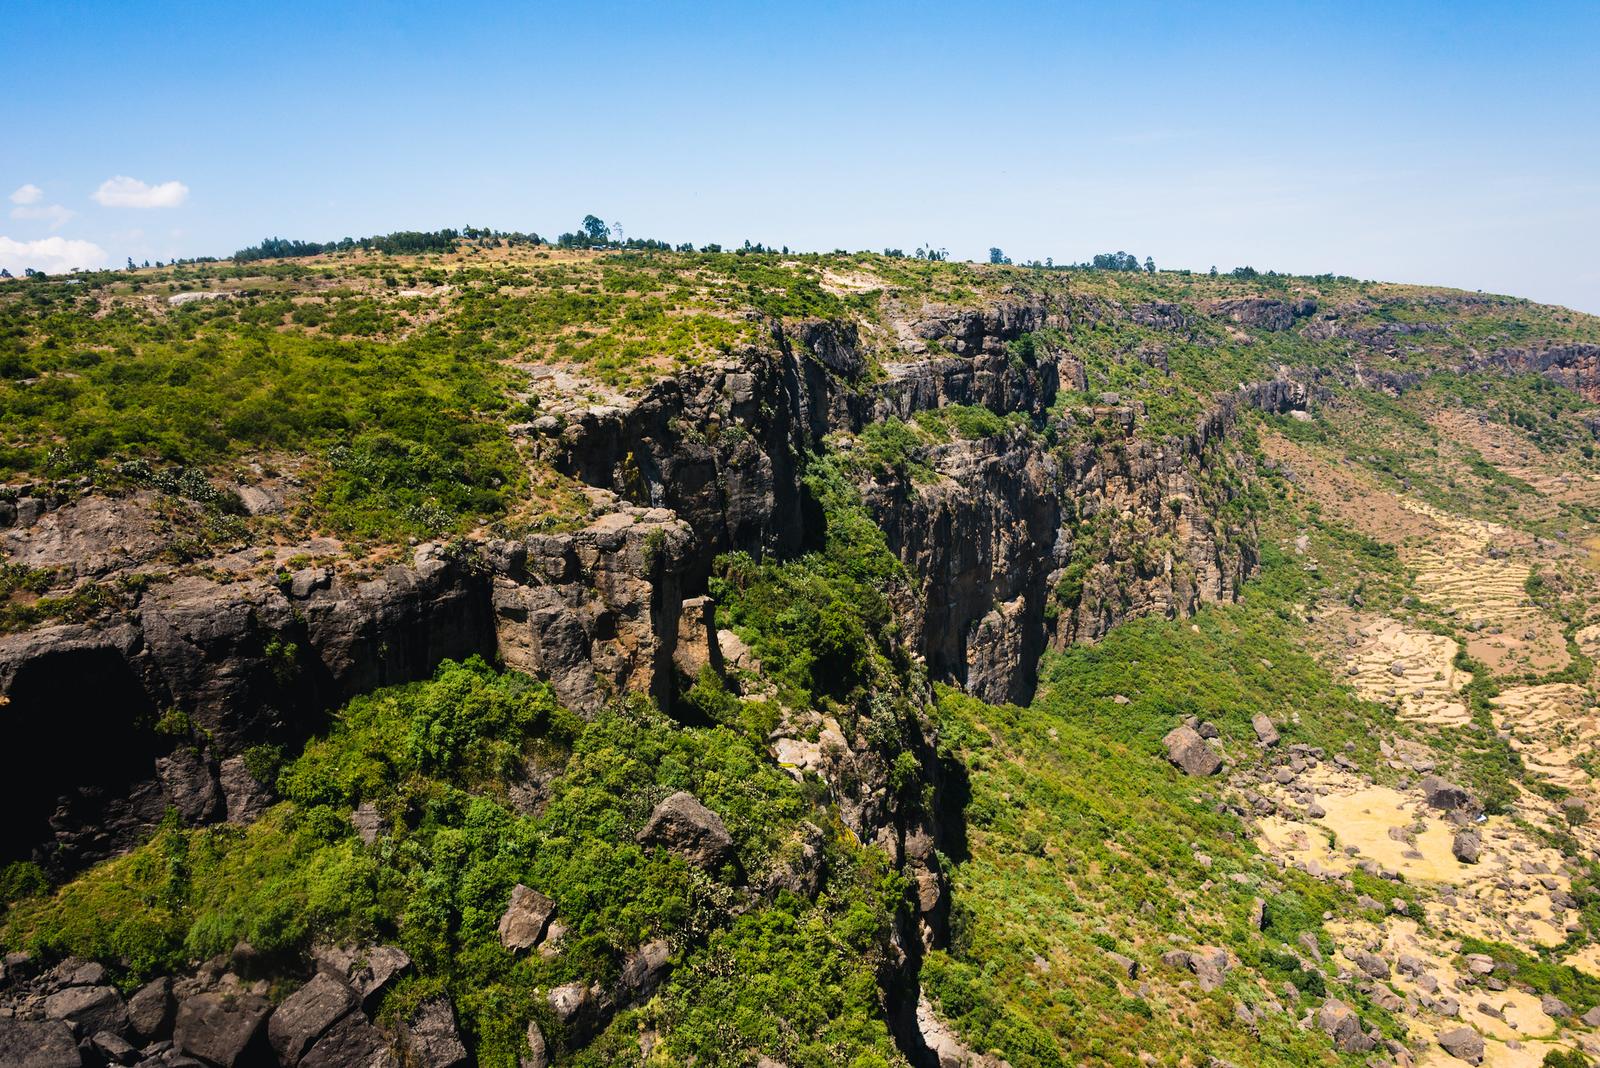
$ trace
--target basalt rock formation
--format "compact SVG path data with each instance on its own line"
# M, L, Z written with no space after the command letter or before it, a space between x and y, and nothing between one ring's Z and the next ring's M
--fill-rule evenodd
M703 595L717 554L734 550L783 558L816 543L820 518L801 481L805 455L826 449L828 436L954 404L1027 417L1006 434L940 445L930 459L940 478L923 484L904 471L863 475L861 497L918 588L902 607L907 638L931 671L990 701L1027 701L1043 648L1095 638L1122 619L1150 612L1177 615L1233 594L1253 565L1252 530L1218 519L1231 491L1213 473L1235 466L1226 441L1242 404L1281 412L1306 405L1314 392L1289 378L1256 384L1218 399L1188 434L1153 443L1136 435L1136 409L1109 402L1098 408L1099 443L1059 451L1039 431L1062 388L1083 388L1083 366L1064 349L1018 359L1008 347L1031 332L1066 322L1067 311L1034 303L971 311L928 311L898 326L904 360L870 378L855 326L822 320L772 329L773 348L666 378L628 406L552 406L558 425L530 432L534 449L592 487L598 517L575 531L445 548L423 544L408 563L357 577L316 567L272 574L187 575L148 584L108 626L65 625L0 637L0 715L17 772L5 779L7 855L35 853L56 868L71 868L129 846L171 807L190 820L226 819L248 804L235 758L252 745L303 740L332 706L375 687L426 677L440 660L480 653L551 681L564 703L583 711L630 690L671 705L683 601ZM64 500L28 496L7 511L7 547L29 559L113 575L131 565L117 531L137 526L138 501L90 493ZM1064 604L1055 592L1077 561L1076 589ZM1267 313L1253 306L1233 310L1251 321Z

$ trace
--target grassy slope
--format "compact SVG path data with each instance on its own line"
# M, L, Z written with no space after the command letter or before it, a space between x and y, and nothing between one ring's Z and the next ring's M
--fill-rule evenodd
M1354 897L1296 872L1267 865L1236 816L1218 810L1217 783L1187 779L1161 759L1160 738L1188 714L1215 721L1229 753L1248 762L1256 751L1249 718L1263 711L1283 726L1284 743L1305 742L1373 764L1372 725L1392 728L1392 713L1356 700L1307 653L1299 612L1316 581L1269 542L1263 571L1237 605L1207 608L1191 621L1138 620L1119 627L1098 644L1047 657L1037 698L1029 708L991 707L945 690L938 705L943 735L971 769L970 856L955 870L956 934L949 953L936 954L925 974L926 986L978 1047L993 1045L1018 1067L1091 1061L1134 1065L1141 1049L1170 1064L1203 1051L1243 1064L1306 1064L1329 1058L1326 1041L1300 1032L1287 1016L1270 1015L1257 1038L1233 1020L1233 999L1252 1004L1285 997L1280 984L1292 981L1304 996L1293 1016L1318 1003L1330 981L1300 971L1287 951L1301 931L1319 932L1324 911L1353 913ZM1178 988L1183 976L1159 963L1173 933L1188 943L1227 946L1245 963L1215 995ZM1360 567L1338 530L1313 529L1317 556ZM1139 998L1106 952L1121 952L1139 962L1151 996ZM1268 927L1257 933L1247 919L1256 896L1267 900ZM1374 880L1362 890L1385 900L1396 891Z

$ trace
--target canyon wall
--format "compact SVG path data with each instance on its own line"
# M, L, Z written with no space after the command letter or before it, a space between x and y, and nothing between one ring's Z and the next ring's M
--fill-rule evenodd
M860 497L907 569L913 591L901 607L908 640L933 677L961 684L988 701L1028 701L1043 649L1097 637L1121 619L1144 613L1187 614L1203 602L1231 598L1253 565L1253 530L1223 517L1233 487L1246 479L1228 439L1242 405L1284 410L1305 405L1308 391L1294 382L1268 382L1219 399L1188 434L1153 443L1135 435L1136 411L1104 398L1094 444L1053 444L1050 410L1062 388L1083 388L1083 367L1065 350L1015 355L1011 342L1064 320L1065 311L1024 303L977 312L927 313L904 324L906 360L869 370L855 324L817 320L773 329L771 347L675 374L627 405L584 406L550 397L545 429L528 431L533 449L592 488L594 514L580 529L457 547L419 546L411 562L364 575L313 567L272 575L187 573L150 582L103 626L63 625L0 637L0 723L13 769L0 787L7 805L6 856L33 855L63 870L127 848L172 808L191 821L242 817L261 792L241 763L251 746L302 741L346 698L379 686L426 677L440 660L480 653L549 680L570 707L590 711L621 691L647 692L670 708L677 661L715 659L719 650L680 650L683 641L716 645L715 622L683 626L683 602L704 595L716 555L733 550L785 558L818 543L823 517L803 485L805 456L829 448L829 435L955 403L1029 417L1002 434L938 445L928 459L939 477L919 480L902 470L862 473ZM108 502L94 492L72 499L24 498L4 518L13 537L74 537ZM863 838L878 838L883 815L860 805Z

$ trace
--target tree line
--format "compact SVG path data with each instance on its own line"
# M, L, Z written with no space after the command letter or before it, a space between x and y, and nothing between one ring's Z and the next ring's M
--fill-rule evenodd
M270 237L255 245L235 252L232 258L236 263L266 259L296 258L313 256L327 252L346 251L358 248L392 254L408 254L452 251L457 241L467 235L453 228L434 231L402 231L356 239L347 237L337 241L322 243ZM504 235L492 231L472 230L473 235L485 237L514 237L536 244L540 243L537 235Z

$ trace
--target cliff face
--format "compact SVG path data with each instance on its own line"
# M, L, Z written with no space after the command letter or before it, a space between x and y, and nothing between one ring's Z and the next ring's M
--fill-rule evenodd
M1526 348L1508 348L1497 351L1486 361L1489 366L1513 372L1536 372L1556 383L1577 392L1589 403L1600 403L1600 345L1584 344L1571 344Z
M127 847L171 806L195 821L237 815L258 788L240 776L236 757L251 745L297 741L316 729L327 709L373 687L426 677L440 660L479 653L550 680L565 703L584 711L623 691L644 692L671 706L675 660L716 658L715 623L683 627L683 601L702 595L718 553L792 556L817 541L820 519L802 484L802 459L834 434L956 403L1023 415L1042 427L1061 387L1083 388L1083 367L1065 351L1014 357L1010 342L1063 320L1064 312L1026 303L978 312L927 312L897 324L908 359L869 376L855 325L821 320L773 331L772 349L670 377L629 405L548 407L556 416L530 442L546 459L593 487L599 517L578 531L480 543L452 555L425 544L410 563L358 581L316 567L269 578L187 576L150 585L112 627L56 627L0 638L0 716L21 772L6 781L8 855L34 851L67 868ZM1252 530L1219 518L1241 473L1212 477L1234 463L1226 442L1241 403L1281 410L1305 404L1304 389L1274 382L1225 398L1186 436L1157 444L1135 438L1131 408L1097 408L1097 443L1066 447L1029 428L939 445L928 458L938 477L919 480L904 471L861 474L861 499L906 567L916 592L901 607L907 638L934 678L957 682L988 701L1027 701L1043 648L1098 637L1122 618L1145 613L1184 614L1206 601L1231 597L1252 565ZM41 505L12 510L12 542L27 546L30 532L71 542L74 521ZM861 808L862 836L877 838L884 814ZM113 503L90 495L71 505L97 516Z

